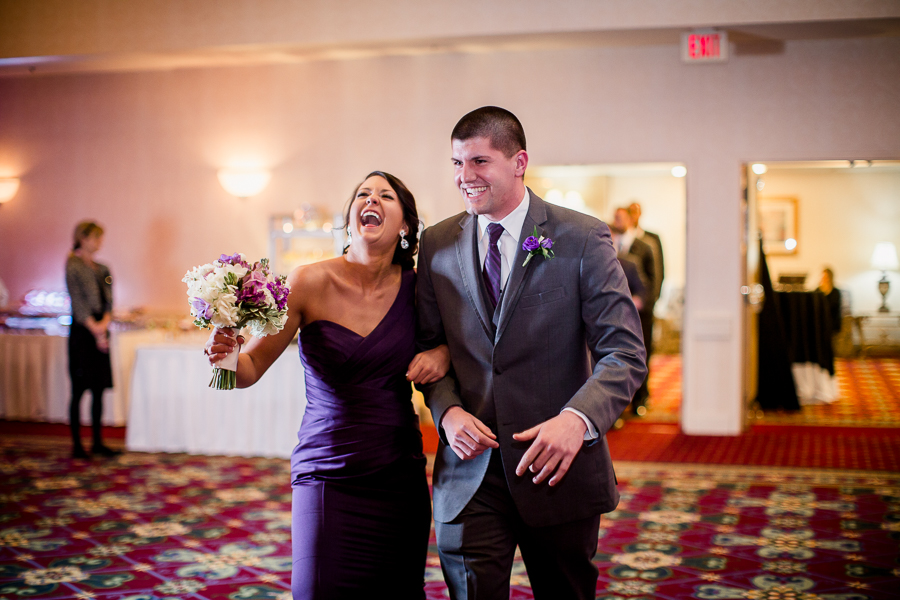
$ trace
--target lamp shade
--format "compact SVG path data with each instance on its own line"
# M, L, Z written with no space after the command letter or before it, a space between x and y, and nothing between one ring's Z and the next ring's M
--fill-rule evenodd
M889 242L877 243L872 256L872 265L873 269L884 271L889 270L897 270L900 266L900 262L898 262L898 257L895 245Z
M16 194L19 188L20 182L19 178L0 178L0 203L5 203L10 201Z
M217 173L220 184L229 193L240 198L247 198L259 194L267 185L271 177L270 173L264 170L234 169L222 168Z

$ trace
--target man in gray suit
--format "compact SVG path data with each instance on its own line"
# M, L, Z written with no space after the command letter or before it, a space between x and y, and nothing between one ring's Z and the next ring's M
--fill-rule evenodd
M511 112L495 107L482 107L462 117L451 135L455 180L468 210L425 230L421 238L416 304L421 348L449 343L452 367L447 376L423 390L441 438L434 470L434 512L438 547L445 578L453 599L509 599L510 574L515 548L519 545L536 599L594 598L598 571L591 561L597 550L600 515L614 509L618 501L616 481L605 435L628 404L645 374L645 356L638 317L606 225L594 218L546 203L523 185L528 158L522 125Z

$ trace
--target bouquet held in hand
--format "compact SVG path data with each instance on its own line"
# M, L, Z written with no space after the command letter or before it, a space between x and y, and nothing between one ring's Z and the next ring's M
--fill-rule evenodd
M247 325L254 337L263 337L281 331L287 319L287 301L290 289L285 277L272 275L265 257L251 266L245 259L244 254L222 255L218 260L195 268L187 272L183 280L188 286L187 293L195 325L202 328L216 327L222 329L229 329L236 332ZM229 390L236 388L236 373L239 351L239 347L215 366L210 386L215 389Z

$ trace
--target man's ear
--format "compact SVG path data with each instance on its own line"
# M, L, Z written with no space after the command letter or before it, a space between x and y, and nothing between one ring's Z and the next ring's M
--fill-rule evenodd
M527 167L528 163L528 155L525 150L521 150L515 155L516 165L516 177L523 177Z

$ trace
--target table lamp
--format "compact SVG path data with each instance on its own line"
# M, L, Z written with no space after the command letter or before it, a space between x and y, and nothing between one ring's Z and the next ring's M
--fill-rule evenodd
M872 268L882 271L882 277L878 284L878 288L879 292L882 296L882 304L878 312L890 312L886 304L886 297L889 291L889 281L886 275L886 270L897 270L900 266L895 245L889 242L877 243L872 256Z

